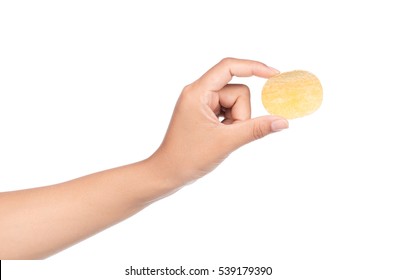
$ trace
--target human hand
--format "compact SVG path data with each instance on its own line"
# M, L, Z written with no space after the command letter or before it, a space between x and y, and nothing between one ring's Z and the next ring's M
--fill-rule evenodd
M0 242L1 246L0 259L34 259L47 257L64 249L136 213L151 203L175 191L180 187L199 178L212 170L233 151L242 145L271 133L288 127L287 120L276 116L268 116L250 119L249 89L244 85L236 85L228 84L234 76L244 77L253 75L267 78L278 73L260 62L235 59L225 59L216 65L194 83L185 87L178 100L166 135L160 147L150 158L131 164L99 172L54 185L31 189L0 193ZM218 120L220 116L224 117L223 121Z
M251 112L248 86L229 84L233 76L245 77L254 75L267 78L278 73L260 62L235 59L224 59L191 85L185 87L178 100L168 130L160 147L150 158L128 165L103 171L51 186L12 192L0 193L0 241L1 247L0 258L9 259L33 259L46 257L66 248L136 213L151 203L172 193L184 185L199 178L212 170L233 151L242 145L271 133L288 127L287 120L276 116L267 116L250 119ZM220 115L225 118L220 122ZM51 238L46 238L51 232Z
M278 116L264 116L251 119L250 93L247 85L237 84L228 84L234 76L241 77L256 76L264 78L269 78L279 72L257 61L226 58L213 67L199 79L184 88L175 107L173 115L163 142L157 151L151 157L160 163L160 169L167 179L174 180L176 185L184 185L201 177L211 171L233 151L243 145L277 131L288 128L287 120ZM224 118L221 122L220 117Z

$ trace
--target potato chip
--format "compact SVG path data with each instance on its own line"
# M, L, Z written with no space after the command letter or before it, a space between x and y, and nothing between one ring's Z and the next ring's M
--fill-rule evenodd
M323 91L320 82L316 76L306 71L296 70L297 71L285 72L268 79L263 88L262 93L262 102L265 108L270 114L277 115L290 119L301 117L312 113L320 107L323 97Z

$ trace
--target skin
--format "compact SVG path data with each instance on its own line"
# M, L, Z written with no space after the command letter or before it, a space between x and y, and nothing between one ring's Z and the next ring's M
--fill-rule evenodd
M48 257L105 229L131 216L156 201L173 193L185 185L198 179L211 171L227 157L230 153L243 145L277 131L288 128L288 122L279 116L264 116L251 119L250 97L248 87L240 84L228 84L234 76L243 77L254 76L269 78L279 72L257 61L226 58L210 69L199 79L184 88L175 107L167 132L161 145L150 157L139 162L96 173L54 185L31 189L0 193L0 259L40 259ZM221 122L219 116L224 118Z

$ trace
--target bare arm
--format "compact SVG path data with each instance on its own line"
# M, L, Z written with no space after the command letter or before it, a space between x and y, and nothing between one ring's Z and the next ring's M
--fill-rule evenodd
M134 214L155 200L173 191L176 187L176 182L170 182L167 177L162 179L155 168L160 168L150 160L146 160L137 163L97 173L56 185L4 193L0 193L0 259L29 259L44 258L70 246Z
M233 75L243 77L249 76L270 77L278 72L261 63L254 61L234 59L225 59L216 65L199 79L184 89L176 105L170 125L163 142L156 152L149 158L140 162L100 172L59 184L39 188L0 193L0 259L34 259L47 257L95 234L131 216L151 203L176 191L184 185L203 176L212 170L234 150L247 143L271 133L288 127L286 120L276 116L269 116L250 119L249 89L243 85L228 85ZM221 123L218 118L221 114L226 118Z

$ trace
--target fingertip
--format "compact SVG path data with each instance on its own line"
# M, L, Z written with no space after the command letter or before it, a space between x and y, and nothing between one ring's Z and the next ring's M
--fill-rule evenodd
M279 70L273 67L266 65L265 63L256 61L257 65L258 65L255 69L254 74L259 77L266 78L270 78L281 73Z
M266 66L272 71L274 77L274 75L277 75L281 73L278 69L277 69L270 66Z
M289 124L287 120L283 118L279 118L274 120L271 122L271 128L272 132L277 132L288 128L289 126Z

